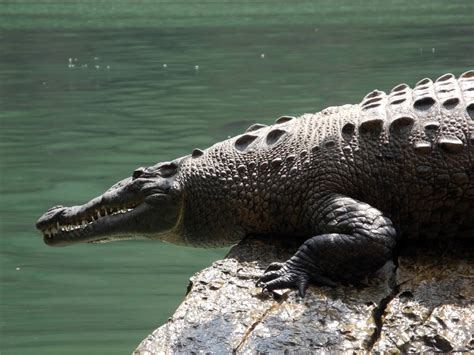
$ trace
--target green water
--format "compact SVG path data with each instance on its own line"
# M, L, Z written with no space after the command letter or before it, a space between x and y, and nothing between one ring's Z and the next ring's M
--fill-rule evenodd
M32 1L0 1L0 101L1 223L0 227L1 275L1 354L129 354L148 333L167 320L184 296L188 277L225 254L226 250L205 250L177 247L156 242L125 242L103 245L81 245L58 249L46 247L34 229L35 219L52 205L83 203L141 166L187 154L195 147L204 148L216 141L238 133L255 121L269 123L281 115L314 112L326 106L358 101L372 88L387 89L404 80L411 84L426 76L436 77L446 72L460 73L474 66L474 6L472 1L346 1L245 1L168 2L158 1L64 1L60 2Z

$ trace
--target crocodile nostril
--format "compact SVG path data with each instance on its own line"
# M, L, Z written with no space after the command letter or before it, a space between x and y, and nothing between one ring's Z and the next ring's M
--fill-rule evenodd
M142 167L138 168L134 171L132 176L132 180L134 180L140 177L145 173L146 169Z

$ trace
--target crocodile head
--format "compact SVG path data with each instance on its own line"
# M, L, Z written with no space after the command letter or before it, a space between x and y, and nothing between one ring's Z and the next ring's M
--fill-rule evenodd
M50 209L37 220L36 227L42 232L45 244L52 246L63 246L81 242L104 242L127 239L140 239L144 238L166 240L179 243L179 232L183 198L177 177L181 159L175 161L162 163L146 168L139 168L134 171L132 176L115 184L103 194L80 206L67 207L57 206Z

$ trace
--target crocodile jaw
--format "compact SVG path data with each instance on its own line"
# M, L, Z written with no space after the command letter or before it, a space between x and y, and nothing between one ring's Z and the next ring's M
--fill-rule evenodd
M150 213L152 208L145 202L114 207L93 203L94 200L83 206L65 207L58 207L51 209L37 221L37 228L42 232L44 241L47 245L54 246L64 246L75 243L82 242L104 242L127 239L134 239L139 238L135 233L140 233L139 228L135 225L137 220L142 220L146 215Z
M120 181L110 188L103 194L80 206L67 207L59 206L53 207L40 217L35 226L42 232L44 241L49 246L63 246L81 242L104 242L127 239L156 239L179 242L177 235L179 229L180 219L180 213L182 209L182 199L178 183L174 183L174 177L163 177L159 174L163 168L170 166L161 164L144 170L139 170L140 175Z

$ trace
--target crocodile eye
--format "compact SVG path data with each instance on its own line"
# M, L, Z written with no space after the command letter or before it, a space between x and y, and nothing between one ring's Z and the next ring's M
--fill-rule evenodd
M166 178L169 177L170 177L176 174L178 167L175 163L170 163L160 166L159 171L159 175Z
M146 169L142 167L138 168L133 172L132 176L132 180L133 180L137 179L143 175L144 172L145 174Z

